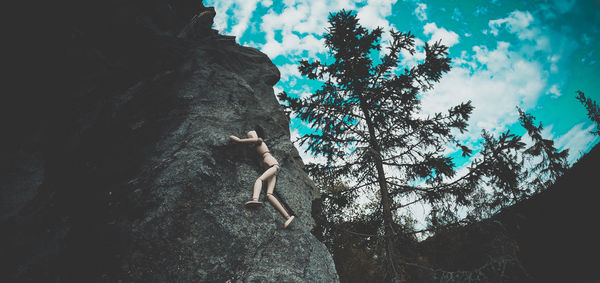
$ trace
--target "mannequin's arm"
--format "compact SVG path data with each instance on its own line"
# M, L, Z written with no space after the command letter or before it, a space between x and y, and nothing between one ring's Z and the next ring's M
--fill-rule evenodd
M241 143L262 143L263 141L263 139L259 137L260 138L249 138L241 139L235 136L230 136L230 140Z

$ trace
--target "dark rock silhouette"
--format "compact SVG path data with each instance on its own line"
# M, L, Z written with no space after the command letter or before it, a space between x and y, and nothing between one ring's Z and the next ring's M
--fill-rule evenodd
M600 254L600 231L597 226L599 216L597 206L600 195L597 177L600 160L600 145L596 145L591 151L584 156L549 188L538 195L509 207L489 219L467 226L441 233L421 243L419 248L427 263L439 270L454 271L472 271L484 267L488 282L596 282L600 279L598 254Z
M203 6L201 1L132 1L73 2L67 14L71 36L67 49L70 59L65 68L72 79L71 91L33 94L25 100L14 99L11 103L11 123L2 122L10 132L0 150L1 252L10 259L1 269L3 282L116 282L120 280L142 282L339 282L330 253L310 232L314 223L309 211L316 192L289 137L288 120L276 100L272 87L279 79L279 72L266 55L257 50L237 45L232 37L220 35L211 28L214 9ZM276 195L297 218L288 229L282 229L283 219L273 207L267 205L254 211L244 208L243 203L251 198L253 181L262 173L261 159L252 148L229 142L229 135L243 136L248 130L257 130L281 165L276 186ZM38 101L42 106L27 105L30 100Z

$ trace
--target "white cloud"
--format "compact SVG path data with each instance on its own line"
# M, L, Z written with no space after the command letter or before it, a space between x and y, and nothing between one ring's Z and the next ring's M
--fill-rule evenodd
M439 27L434 23L426 23L423 29L423 33L430 36L430 39L428 40L428 44L432 44L437 41L441 40L441 43L449 47L453 46L459 42L459 36L455 32L446 30L447 29ZM409 68L416 66L420 62L424 60L426 56L424 48L425 42L419 38L415 38L415 53L411 55L407 50L401 50L402 59L401 60L400 65L405 66Z
M558 70L557 62L560 60L561 56L557 54L553 54L555 55L548 56L548 62L550 62L550 71L553 73L557 73L558 71Z
M561 136L556 140L556 147L560 149L569 149L569 155L568 159L570 163L572 163L579 159L591 146L599 140L599 137L594 135L590 134L590 131L594 130L595 126L593 124L586 127L584 123L580 123L572 127L568 132Z
M296 88L293 90L290 91L293 93L299 95L300 98L304 99L312 95L314 91L307 85L305 84L300 88Z
M547 94L552 94L553 99L554 98L557 98L561 96L562 95L559 89L558 90L558 85L554 84L553 84L547 92Z
M227 15L227 11L233 6L234 0L225 0L221 1L206 1L206 6L214 6L216 13L214 20L214 25L213 23L214 28L222 32L226 30L228 26L228 21L229 15Z
M428 40L428 44L432 44L437 41L441 40L441 43L449 47L453 46L459 42L459 35L452 31L449 31L444 28L437 27L436 23L426 23L423 29L423 33L426 35L430 35L430 39ZM401 50L401 60L400 65L410 68L416 66L420 62L424 60L426 56L424 48L425 42L419 38L415 38L415 53L411 55L407 50Z
M532 15L527 11L523 12L516 10L511 12L508 17L489 21L488 25L490 28L490 33L497 36L499 32L499 28L505 26L510 33L517 34L519 39L533 39L540 33L539 29L531 26L531 24L534 20Z
M272 0L262 0L264 1L260 1L260 3L262 6L267 8L272 6L273 2Z
M297 1L285 0L283 11L277 12L272 8L262 19L261 29L265 34L266 43L259 49L273 59L280 55L288 57L300 56L305 53L312 57L319 53L324 53L323 40L318 38L326 31L328 17L330 12L336 12L342 9L351 10L357 10L357 15L362 25L370 29L381 27L387 32L392 26L386 18L392 14L392 5L398 0L368 0L367 4L357 9L356 0L309 1L305 0ZM383 41L389 39L389 34L384 32Z
M472 141L477 141L482 128L496 133L505 130L506 125L513 124L517 119L516 105L525 110L533 108L545 88L546 78L539 63L527 60L517 53L509 50L510 45L505 42L499 42L495 50L489 50L484 46L477 46L473 48L474 54L469 56L464 52L462 57L455 61L455 65L423 99L423 110L428 114L439 112L444 112L450 107L462 102L470 100L475 108L469 121L470 125L466 137Z
M316 37L324 33L328 17L330 11L336 11L345 7L353 8L355 6L347 1L310 2L305 0L296 2L286 1L284 9L279 13L272 9L262 18L262 23L260 27L265 34L266 43L261 47L261 51L265 53L272 59L280 55L287 56L301 56L303 52L307 52L309 56L314 57L316 53L324 52L323 42Z
M391 41L391 36L389 30L394 27L390 23L386 18L392 15L392 5L398 0L368 0L366 5L358 9L358 15L359 23L365 27L372 30L378 27L383 28L382 40L382 50L384 50L389 46L387 42Z
M232 27L231 31L232 35L234 35L239 38L242 36L248 27L248 24L253 12L256 10L258 0L246 0L238 2L239 6L236 12L236 14L238 21L236 25Z
M551 125L545 126L544 127L541 133L541 136L545 139L555 140L554 139L555 135L553 130L554 126L552 123Z
M417 7L414 11L414 13L420 21L424 21L427 20L427 15L426 13L427 5L423 3L419 3L418 2Z
M385 30L389 30L390 24L385 18L392 14L392 5L398 0L368 0L366 5L358 9L358 17L360 21L360 24L368 28L373 29L377 27L381 27Z
M490 28L489 33L497 36L501 29L506 30L508 33L516 35L522 44L521 48L523 52L531 56L538 51L543 51L549 53L556 50L558 45L563 54L569 51L572 45L571 40L566 38L562 33L557 34L546 27L539 26L531 13L527 11L523 12L516 9L505 18L492 20L487 23ZM551 66L551 71L556 73L557 69L556 64Z
M423 47L425 44L423 41L418 38L415 38L415 42L416 52L412 55L407 51L403 49L401 51L402 58L400 64L400 65L405 66L408 68L411 68L415 66L421 61L425 59L426 55L424 50Z
M274 86L273 85L274 94L278 102L281 104L281 100L280 102L278 95L283 91L283 88L279 87L279 83Z
M534 125L539 125L537 124L542 123L543 127L544 127L541 133L542 138L551 140L555 141L555 137L554 126L553 124L547 125L543 125L543 122L536 119L534 122ZM526 133L523 133L521 141L525 143L525 148L528 148L534 145L534 142L532 138L525 132ZM542 162L541 157L537 157L528 165L539 163L541 160ZM555 144L554 146L558 149L559 147Z
M300 146L300 144L296 141L299 139L300 135L298 129L291 129L290 134L290 138L293 144L294 144L298 151L300 156L305 164L313 163L314 164L325 164L327 161L325 157L320 155L316 156L307 151L307 144L303 145L305 146Z
M258 0L225 0L221 1L216 1L213 3L207 1L207 6L215 6L216 14L214 21L214 25L215 29L219 30L221 34L229 34L240 38L248 28L248 25L253 13L256 9ZM231 18L231 21L227 20Z
M459 36L455 32L446 30L445 28L438 28L435 23L427 23L424 27L424 35L431 35L431 39L427 43L432 44L437 41L441 40L441 43L449 47L453 46L459 42Z
M286 64L278 66L278 68L280 72L280 81L284 82L289 80L294 77L297 78L301 77L301 75L298 69L298 65L294 64Z

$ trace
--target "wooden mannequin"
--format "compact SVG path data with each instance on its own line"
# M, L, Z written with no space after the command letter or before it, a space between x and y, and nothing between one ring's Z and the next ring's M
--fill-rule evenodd
M272 195L273 193L276 181L276 174L279 169L279 165L276 159L271 155L267 146L254 130L247 133L248 138L245 139L241 139L235 136L230 136L230 140L240 143L254 143L256 146L256 151L262 156L264 164L267 169L256 181L254 185L252 199L244 204L248 207L255 207L263 205L258 200L262 187L262 183L266 181L267 183L267 191L266 196L270 203L286 218L286 222L284 224L284 228L287 228L294 218L294 216L290 216L278 200Z

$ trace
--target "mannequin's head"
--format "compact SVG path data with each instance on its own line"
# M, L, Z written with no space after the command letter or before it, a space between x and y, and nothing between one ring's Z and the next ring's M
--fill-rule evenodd
M251 130L253 131L249 131L247 134L248 137L251 138L258 138L258 136L256 132L257 131Z

